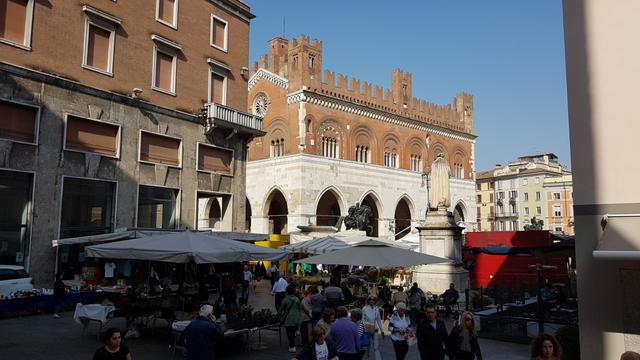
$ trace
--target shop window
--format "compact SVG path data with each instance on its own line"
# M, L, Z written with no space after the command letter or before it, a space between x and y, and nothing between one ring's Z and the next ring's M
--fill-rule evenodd
M39 108L5 101L0 101L0 138L20 142L35 144L37 140L36 136L37 123Z
M177 201L179 190L170 188L158 187L139 185L137 221L137 227L145 228L164 229L175 229L177 226L177 212L178 210Z
M0 199L2 199L2 205L0 208L0 263L12 265L24 265L29 247L28 243L29 239L29 231L31 215L32 210L31 205L33 178L33 174L20 172L6 171L0 171Z
M141 131L140 142L140 152L139 159L140 161L177 167L181 167L181 140L177 138Z
M65 139L65 150L69 150L94 153L107 156L118 157L119 153L119 137L120 127L116 125L69 115L67 117Z
M21 47L30 48L34 0L0 0L0 41Z
M64 177L63 185L62 210L60 228L60 238L64 238L84 236L108 233L113 232L115 212L114 205L116 184L112 182L75 178Z
M198 170L200 171L220 173L228 175L232 175L232 169L233 151L228 149L200 144L198 146Z
M211 40L210 45L224 51L227 51L228 35L228 22L224 20L213 15L211 15Z

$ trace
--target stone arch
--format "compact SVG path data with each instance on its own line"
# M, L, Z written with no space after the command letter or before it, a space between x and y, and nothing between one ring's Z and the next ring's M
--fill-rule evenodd
M277 187L273 187L268 193L269 195L265 198L265 202L263 208L263 216L269 219L269 233L278 234L284 234L288 233L288 206L286 198L283 191Z
M447 161L451 161L448 152L447 147L442 143L438 141L436 141L430 146L430 150L428 156L428 162L429 163L425 164L427 169L428 167L428 172L430 172L430 168L432 163L434 162L440 152L444 154Z
M316 201L315 213L316 217L316 225L321 226L334 226L337 224L340 217L344 212L343 197L339 190L332 185L321 192Z
M453 213L454 217L454 222L457 224L461 222L465 223L466 219L466 206L462 200L461 200L456 203Z
M248 198L249 197L245 197L245 229L249 232L251 232L251 226L252 210L250 202Z
M208 209L209 228L215 229L219 229L222 218L222 210L221 205L217 197L213 197L209 200Z
M394 213L394 217L396 240L397 240L405 236L409 233L413 217L413 204L407 194L401 196L397 202Z
M362 125L357 127L351 132L350 138L350 145L348 158L353 158L355 161L371 163L377 161L376 157L377 151L377 142L374 133L370 130L368 126Z
M372 211L372 214L370 218L370 223L373 229L367 234L368 236L377 237L379 236L379 227L380 217L383 212L382 203L379 196L371 189L362 195L359 201L361 205L366 205L370 207Z

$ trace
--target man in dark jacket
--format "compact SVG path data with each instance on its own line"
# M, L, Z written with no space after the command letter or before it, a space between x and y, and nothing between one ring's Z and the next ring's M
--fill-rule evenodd
M187 360L210 360L215 359L214 352L214 347L216 342L224 337L224 330L216 323L216 319L213 313L213 306L209 305L203 305L200 310L198 317L189 324L185 329L182 335L185 340L187 351Z
M426 320L423 320L418 324L416 334L420 355L422 360L443 360L445 355L448 335L444 323L440 320L437 319L437 314L434 306L429 304L425 308Z

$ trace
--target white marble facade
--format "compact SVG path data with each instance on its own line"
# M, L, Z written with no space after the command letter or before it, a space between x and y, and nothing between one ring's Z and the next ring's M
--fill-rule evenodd
M378 208L378 228L379 236L390 236L396 231L394 219L396 207L403 199L407 202L411 215L411 226L418 226L425 220L427 197L427 187L420 173L406 170L300 153L286 156L248 162L247 167L246 193L251 209L251 233L269 233L269 196L276 188L285 196L288 209L287 224L289 232L297 230L297 225L316 224L316 209L320 198L327 191L332 191L338 200L342 216L346 215L349 207L362 200L371 193ZM476 219L475 186L473 180L451 179L451 212L456 205L460 205L468 228L473 228Z

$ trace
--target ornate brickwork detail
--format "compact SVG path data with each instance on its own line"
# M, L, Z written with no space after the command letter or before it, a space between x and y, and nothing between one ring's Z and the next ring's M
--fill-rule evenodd
M276 85L284 89L288 89L288 80L269 71L261 68L249 79L248 84L248 90L250 91L260 80L264 79L271 82Z

